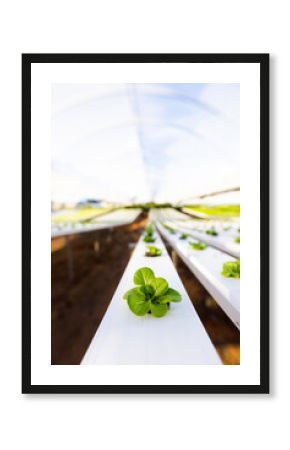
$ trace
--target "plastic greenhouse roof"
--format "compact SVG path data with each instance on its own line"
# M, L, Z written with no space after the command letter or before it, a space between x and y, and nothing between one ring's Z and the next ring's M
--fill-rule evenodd
M117 202L170 201L174 202L239 185L239 84L53 84L52 89L52 199L58 201L77 201L83 198L100 198Z

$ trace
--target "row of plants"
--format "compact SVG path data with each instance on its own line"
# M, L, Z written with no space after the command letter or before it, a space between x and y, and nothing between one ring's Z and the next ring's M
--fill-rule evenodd
M64 210L58 213L53 213L51 219L52 225L66 226L65 225L73 226L73 224L81 224L91 220L93 218L100 214L110 211L110 208L103 208L88 206L81 208L80 207L71 209Z
M218 232L212 227L212 228L205 231L206 234L214 236L218 236ZM240 244L240 236L236 236L234 239L234 242ZM240 228L237 229L238 233L240 233Z
M156 239L154 235L154 227L152 223L151 223L145 228L145 232L143 236L143 241L147 243L153 243L157 240ZM151 245L146 245L146 247L145 256L150 257L154 257L161 256L162 252L163 251L159 248L155 246Z
M151 313L153 317L161 318L167 314L171 302L177 303L182 300L181 294L176 290L170 287L168 281L164 278L160 277L156 277L152 269L147 267L142 267L135 272L133 279L134 286L123 294L123 298L127 303L130 310L137 316L144 316ZM239 279L240 277L240 260L224 262L221 274L225 277ZM162 250L155 246L147 245L145 255L152 257L161 256ZM146 228L143 238L143 242L148 242L148 239L155 241L153 224L149 224ZM208 246L204 243L200 241L198 242L189 242L191 248L198 251L205 250ZM186 239L190 236L186 233L181 233L179 239Z
M52 224L52 229L58 230L67 229L71 229L86 228L88 224L92 223L90 222L83 222L77 221L79 222L60 222L56 224Z
M221 273L224 277L229 278L234 278L239 279L240 277L240 258L235 261L224 262ZM189 241L188 243L193 250L200 251L204 250L209 246L203 242L199 241L197 242L193 242ZM185 240L189 237L189 234L185 233L181 233L178 239ZM240 243L240 236L239 236L235 238L235 242Z
M213 225L212 227L205 230L204 232L209 235L214 236L218 236L219 234ZM176 230L163 222L162 221L162 226L171 234L176 234L177 230ZM180 235L180 239L185 239L189 236L188 235L187 233L183 233ZM204 231L200 230L196 229L196 231L202 232Z
M218 236L219 234L214 227L210 227L212 228L205 230L205 233L212 236ZM236 243L240 244L240 236L236 236L233 241ZM181 239L185 239L187 237L181 237L182 236L188 236L186 235L188 234L184 233L180 236L180 240ZM237 229L238 233L240 233L240 228ZM226 231L228 230L227 228Z
M182 299L181 294L176 290L170 287L168 281L164 278L160 277L156 277L152 269L148 267L142 267L136 271L133 278L134 287L133 287L123 294L123 299L126 300L129 308L136 316L144 316L150 314L157 318L161 318L167 314L171 302L180 302ZM156 241L154 234L155 229L151 222L145 229L143 240L145 243L149 242L151 243ZM152 245L146 245L145 256L152 257L159 257L162 253L161 249Z
M204 243L200 241L196 242L189 242L189 246L190 245L192 249L197 250L203 250L207 248L208 247L207 244ZM176 234L176 230L163 223L162 222L163 227L168 230L171 234ZM182 232L184 233L180 233L179 238L181 240L185 240L191 235L187 233Z

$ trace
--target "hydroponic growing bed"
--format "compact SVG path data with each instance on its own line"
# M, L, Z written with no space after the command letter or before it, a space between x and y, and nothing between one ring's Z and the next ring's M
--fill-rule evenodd
M80 233L87 232L124 225L128 224L134 221L138 217L141 212L141 209L118 209L118 210L104 214L100 217L97 217L86 222L66 223L56 225L58 226L53 226L51 234L52 238L57 237L64 236L76 233Z
M154 231L155 240L154 245L163 251L159 257L151 257L145 256L147 243L143 241L144 236L141 237L137 245L104 317L83 359L82 364L221 364L220 359L190 300L158 233ZM181 295L181 301L171 303L166 315L159 317L147 313L141 316L135 315L128 306L127 301L123 297L126 292L134 287L133 281L136 270L146 267L153 271L156 277L161 277L167 281L169 286Z
M181 239L182 235L180 232L173 234L168 231L165 227L158 223L158 229L163 236L177 253L184 262L204 286L211 295L217 302L232 321L239 329L240 325L240 280L232 277L225 277L222 273L223 265L229 262L234 262L236 259L210 246L200 246L199 241L189 236Z

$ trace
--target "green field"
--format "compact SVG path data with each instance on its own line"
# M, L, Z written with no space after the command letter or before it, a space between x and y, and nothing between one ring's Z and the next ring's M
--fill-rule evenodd
M53 214L52 217L52 223L53 225L57 225L61 223L77 223L77 222L86 220L92 218L97 215L102 214L110 210L110 208L98 208L91 207L87 208L79 208L68 210L63 211L59 214Z
M239 217L240 215L240 205L219 205L215 206L203 205L185 205L184 208L190 209L190 210L205 214L212 216L229 217Z

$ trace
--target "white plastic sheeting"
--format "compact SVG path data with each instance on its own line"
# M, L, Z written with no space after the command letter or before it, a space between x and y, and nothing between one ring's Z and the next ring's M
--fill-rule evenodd
M232 84L53 84L52 89L52 199L58 201L77 201L83 198L99 198L117 202L162 201L178 201L205 193L229 188L239 185L239 84Z

